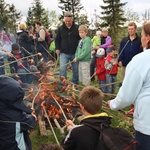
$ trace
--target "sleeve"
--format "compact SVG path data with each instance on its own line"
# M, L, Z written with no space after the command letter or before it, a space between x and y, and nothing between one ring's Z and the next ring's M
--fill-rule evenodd
M78 61L83 60L88 54L89 56L89 52L91 52L91 41L89 40L87 40L86 43L83 44L83 49L82 47L81 51L80 55L79 55L76 57Z
M60 33L60 29L59 27L56 35L55 42L56 50L60 50L61 37Z
M23 111L21 118L21 131L24 131L31 130L35 127L36 123L35 117L29 114L27 114L24 112Z
M112 44L112 40L110 36L109 35L106 39L106 40L105 44L100 45L100 48L102 48L106 49L108 46Z
M76 141L75 137L73 136L73 132L72 131L74 130L70 130L64 139L62 140L61 145L64 149L65 150L74 150L75 149Z
M119 51L119 55L118 62L119 62L123 60L123 50L124 44L123 39L120 43Z
M39 35L40 37L38 39L39 42L45 41L45 37L46 33L45 33L44 29L42 29L39 31Z
M143 80L140 74L133 65L129 63L129 65L127 67L125 77L123 81L123 83L115 99L113 99L110 103L110 108L113 110L117 110L125 108L125 107L130 105L134 103L142 87L143 81ZM133 92L134 90L134 94Z

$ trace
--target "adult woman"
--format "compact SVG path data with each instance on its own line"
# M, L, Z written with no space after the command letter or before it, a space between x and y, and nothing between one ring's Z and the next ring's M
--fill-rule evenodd
M31 53L32 53L32 46L31 48L32 44L32 39L33 41L32 37L29 37L27 29L27 25L24 23L20 23L18 26L19 31L18 29L17 34L17 41L15 41L19 44L21 48L26 50Z
M121 109L132 104L133 102L135 105L135 110L133 116L134 117L133 122L135 130L135 137L138 142L137 150L150 150L150 116L149 118L150 110L150 65L149 61L150 57L150 22L145 24L144 24L142 28L142 36L141 40L143 49L144 51L141 53L135 56L127 66L124 80L122 86L119 91L115 99L112 100L107 102L107 103L110 107L112 110L116 110Z

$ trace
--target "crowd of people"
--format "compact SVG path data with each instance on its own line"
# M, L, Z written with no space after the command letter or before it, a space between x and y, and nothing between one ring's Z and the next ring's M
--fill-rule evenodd
M79 96L80 107L85 118L80 123L80 125L75 125L72 121L68 120L66 123L68 133L62 141L61 146L48 144L41 146L41 150L51 149L55 150L59 149L70 150L78 150L83 149L90 150L94 149L100 133L99 128L100 124L106 122L109 126L111 122L110 117L105 113L101 113L103 93L109 93L114 94L116 88L114 83L117 81L118 66L122 68L122 84L117 95L114 99L107 102L107 106L114 110L122 109L134 103L133 122L135 130L135 138L138 142L137 146L137 150L150 150L150 127L149 114L150 82L149 78L150 74L149 56L150 42L150 23L143 24L141 38L137 34L137 25L133 22L128 24L128 36L123 38L120 43L120 46L117 55L117 50L114 46L111 38L108 34L108 29L104 27L101 31L97 31L95 36L91 39L88 35L88 29L86 25L82 25L78 26L73 19L73 15L69 12L65 12L63 23L57 30L54 46L55 52L60 59L60 77L63 76L67 79L67 67L70 62L72 69L72 81L76 86L79 82L86 87L84 87ZM13 34L6 34L5 28L0 34L0 75L5 75L5 71L4 64L6 58L10 64L10 72L12 73L18 74L22 83L34 83L34 74L39 71L36 66L39 59L43 58L43 61L46 62L50 60L49 54L48 50L50 46L47 42L47 31L38 20L35 24L35 34L34 31L34 27L32 26L28 28L25 23L20 23L18 27L17 36L15 41ZM0 109L1 107L0 116L0 144L2 149L17 150L15 149L26 150L31 150L31 143L29 137L28 130L35 128L36 117L30 108L26 107L23 103L24 92L22 90L18 82L11 78L6 76L0 76ZM96 75L100 86L100 89L90 86L91 82L95 81ZM34 55L39 56L35 58L32 56ZM11 128L11 132L7 129Z

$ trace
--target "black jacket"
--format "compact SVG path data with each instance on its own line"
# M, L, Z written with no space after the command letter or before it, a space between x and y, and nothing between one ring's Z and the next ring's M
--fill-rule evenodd
M24 93L17 81L11 78L5 76L1 76L0 79L0 150L31 150L31 143L29 138L28 131L29 130L33 129L35 126L35 119L31 114L31 109L25 106L23 102Z
M62 142L62 146L64 149L65 150L94 150L95 147L97 143L99 137L100 129L100 124L103 123L110 125L111 122L110 121L111 118L106 116L99 116L97 117L90 117L82 120L80 125L77 126L71 130L69 132L65 138L64 138Z
M27 50L27 51L32 52L33 39L32 38L28 36L28 32L23 30L19 30L17 33L17 38L16 42L21 46L19 47L22 47Z
M70 29L66 27L65 23L63 23L63 25L58 28L57 33L55 40L56 50L58 50L56 49L60 50L61 53L70 54L75 54L78 43L80 39L78 31L78 25L77 25L73 23L72 27Z

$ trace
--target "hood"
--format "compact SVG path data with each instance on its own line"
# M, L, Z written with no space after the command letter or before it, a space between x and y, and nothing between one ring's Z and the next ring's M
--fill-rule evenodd
M22 34L20 33L26 32L28 35L28 31L22 30L17 30L17 35Z
M17 81L9 77L4 76L0 76L0 109L9 109L7 108L12 109L14 109L26 112L27 113L31 113L31 109L25 106L25 104L23 102L24 92L21 87Z
M100 133L100 126L102 123L108 126L110 126L112 117L109 117L106 113L102 113L100 114L92 115L85 118L81 121L81 124L84 124L91 127L91 128L95 128L94 129L99 131Z

